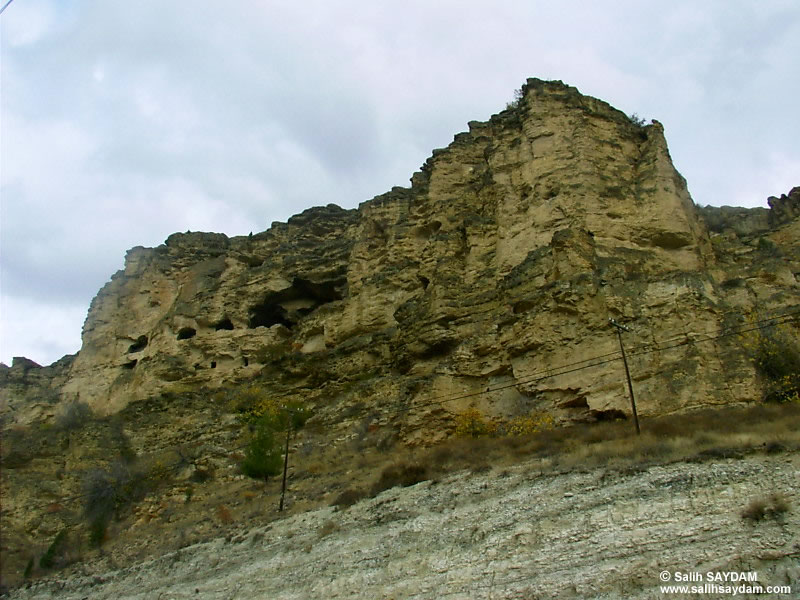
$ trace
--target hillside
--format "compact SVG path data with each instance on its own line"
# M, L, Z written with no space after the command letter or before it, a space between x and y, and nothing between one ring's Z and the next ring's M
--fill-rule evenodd
M786 491L786 501L795 505L800 501L796 485L800 461L796 453L790 457L754 457L710 463L667 465L625 473L603 468L574 472L543 473L537 461L526 462L500 473L458 474L437 482L387 492L342 511L327 507L181 549L131 567L42 584L11 594L13 598L113 599L184 598L224 599L261 597L305 600L315 598L576 598L589 599L691 597L695 594L659 594L660 572L729 573L755 572L760 585L794 586L791 593L769 594L769 598L796 598L800 579L800 524L796 512L785 518L750 523L739 516L751 500L766 496L766 489Z
M250 237L194 232L172 234L159 248L131 248L122 269L100 290L89 308L79 352L44 368L22 357L0 367L0 417L2 421L2 582L7 586L85 564L96 570L129 565L242 528L275 521L276 480L253 481L239 470L255 428L253 416L268 407L303 405L311 419L290 440L289 513L296 521L348 491L366 492L392 463L423 464L426 480L484 467L493 452L511 470L549 444L549 457L581 451L547 436L587 429L611 441L632 435L632 405L619 346L623 340L644 439L661 419L678 419L710 409L733 410L755 428L732 445L744 468L769 444L780 458L764 459L770 470L797 449L796 430L761 426L794 417L745 412L756 406L794 406L800 390L797 316L800 312L800 187L768 200L770 209L696 207L670 158L661 123L644 124L564 83L529 79L514 102L487 122L474 122L445 149L435 150L407 188L396 188L349 211L333 205L309 209ZM704 428L720 437L713 420L689 426L690 451L680 451L676 433L644 440L666 456L632 463L649 466L678 463L730 444L699 435ZM497 446L449 460L424 453L450 448L464 434L486 434ZM531 452L499 452L512 439ZM98 505L104 505L102 528L91 520ZM610 318L628 328L619 339Z

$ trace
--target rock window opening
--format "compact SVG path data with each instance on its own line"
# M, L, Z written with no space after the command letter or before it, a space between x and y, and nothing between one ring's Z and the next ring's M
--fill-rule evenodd
M177 335L177 339L180 340L188 339L194 337L196 334L196 329L189 327L184 327L179 330Z
M144 335L140 335L136 340L128 349L128 353L134 353L138 352L142 350L146 347L148 343L148 338Z
M243 357L243 366L247 367L248 365L249 367L249 361L247 357Z
M226 317L221 320L214 325L215 330L219 331L220 330L233 330L234 328L232 321Z
M216 361L211 361L210 366L211 369L215 369L217 364Z
M132 369L137 365L138 361L137 359L133 359L133 360L127 362L122 365L124 369Z

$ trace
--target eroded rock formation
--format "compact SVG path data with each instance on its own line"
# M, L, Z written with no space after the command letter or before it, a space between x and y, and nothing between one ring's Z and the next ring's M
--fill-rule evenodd
M162 247L130 249L123 269L94 298L84 327L82 348L56 389L62 400L82 400L98 414L115 413L131 402L180 386L215 388L256 378L275 393L290 390L331 408L358 401L380 407L491 391L408 414L409 430L435 412L456 410L473 401L490 413L507 416L545 409L564 422L630 412L619 361L602 361L617 351L617 340L607 323L611 317L631 327L632 367L642 415L663 414L702 404L748 401L759 397L757 374L732 337L706 341L741 322L750 310L772 315L797 304L799 189L770 201L771 209L696 209L685 181L672 165L661 124L639 125L621 112L562 83L530 79L517 102L487 122L474 122L445 149L436 150L406 188L397 188L347 211L333 205L310 209L257 235L236 237L207 233L173 234ZM19 392L6 385L5 406L19 405ZM558 375L564 366L584 366L602 364ZM668 349L678 337L696 343Z
M312 208L259 234L231 238L217 233L173 234L159 248L132 248L122 269L99 292L87 313L81 351L45 368L23 358L0 368L0 416L3 422L2 585L22 582L33 555L41 556L61 530L85 539L86 474L134 458L170 481L114 526L111 555L128 561L144 557L174 531L173 515L193 512L192 483L216 475L198 491L206 508L250 492L238 471L239 453L247 437L230 404L243 386L256 385L259 397L287 398L312 404L314 417L292 442L304 461L296 479L313 479L331 470L328 493L350 484L357 471L340 456L352 444L394 460L387 448L431 445L454 432L453 415L473 405L488 416L506 419L536 413L560 424L630 416L631 408L612 318L631 329L624 335L640 416L644 419L703 406L752 402L764 397L764 385L737 332L747 328L747 319L797 313L800 264L800 187L769 201L770 209L696 207L670 158L661 124L642 125L605 103L563 84L530 79L519 101L485 123L474 122L445 149L436 150L406 188L396 188L349 211L333 205ZM217 531L206 513L188 519L198 540ZM295 495L299 506L318 506L321 483ZM88 403L97 418L74 423L88 413L80 403Z

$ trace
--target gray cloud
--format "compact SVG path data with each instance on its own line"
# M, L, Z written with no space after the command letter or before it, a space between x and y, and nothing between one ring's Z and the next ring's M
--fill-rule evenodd
M208 1L136 2L17 0L0 18L3 86L0 143L2 206L0 269L3 302L0 360L20 353L45 363L78 349L80 324L91 297L121 264L126 249L134 245L158 245L173 231L212 230L234 235L260 230L308 207L333 202L349 208L396 185L404 185L435 147L443 147L473 119L485 119L502 108L528 76L561 79L624 110L664 122L673 157L698 203L758 205L800 183L799 128L793 104L799 93L795 59L800 53L800 10L794 1L673 3L643 5L638 2L454 2L242 2L223 4Z

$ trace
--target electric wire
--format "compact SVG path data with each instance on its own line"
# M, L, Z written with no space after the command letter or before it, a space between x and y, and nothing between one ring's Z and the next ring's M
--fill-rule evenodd
M9 5L14 1L12 0L7 0L7 1L0 9L0 15L4 12Z
M515 387L521 384L529 384L599 366L620 360L620 352L618 351L541 371L537 374L506 384L464 394L439 396L421 402L408 405L393 411L381 410L382 416L399 414L413 410L443 404L454 401L471 398ZM652 348L643 347L631 355L642 355L672 349L694 343L703 343L746 333L772 326L795 321L794 317L800 314L799 310L755 321L739 328L724 329L724 333L698 340L687 339L671 345ZM81 499L90 496L91 491L80 494L15 509L2 509L1 514L15 513L24 510L28 510ZM309 420L315 428L336 425L362 419L364 414L358 416L333 419L321 422ZM177 471L188 466L179 460L175 465L166 469ZM229 449L230 452L240 451L249 445L246 444ZM287 394L279 397L294 397L296 396ZM593 360L598 361L588 364L583 364ZM178 444L173 449L182 447Z

